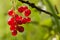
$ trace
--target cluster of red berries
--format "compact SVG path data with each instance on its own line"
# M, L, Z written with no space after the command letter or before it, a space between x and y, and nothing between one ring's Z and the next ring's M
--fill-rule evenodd
M8 15L11 16L8 21L9 26L10 24L10 29L12 33L13 36L16 36L17 35L17 31L22 32L24 31L24 27L20 25L25 24L31 22L31 18L29 18L30 13L31 15L31 10L29 10L27 6L22 6L18 8L18 12L22 13L22 11L25 16L24 19L22 16L15 14L15 11L11 9L11 10L8 11Z

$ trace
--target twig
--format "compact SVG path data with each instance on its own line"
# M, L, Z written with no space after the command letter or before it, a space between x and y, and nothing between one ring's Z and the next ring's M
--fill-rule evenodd
M32 7L32 8L36 8L37 10L45 13L50 15L51 16L53 15L51 13L41 9L37 7L36 7L34 3L31 3L28 1L19 0L20 2L25 3Z
M58 14L59 14L58 10L55 4L55 9L57 13Z

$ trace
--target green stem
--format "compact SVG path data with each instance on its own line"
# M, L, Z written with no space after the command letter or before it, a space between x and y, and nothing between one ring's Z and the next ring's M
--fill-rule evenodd
M49 1L50 0L46 0L47 3L49 7L51 12L52 12L54 18L57 26L57 30L59 31L60 29L59 25L60 27L59 22L59 21L57 17L55 9L53 8Z
M15 0L11 0L12 4L12 9L15 10L16 5L16 1Z

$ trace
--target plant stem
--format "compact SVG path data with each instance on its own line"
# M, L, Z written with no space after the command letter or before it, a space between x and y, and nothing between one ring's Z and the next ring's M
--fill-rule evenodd
M52 13L56 23L58 32L59 32L60 29L59 20L56 15L56 13L54 9L50 3L49 0L46 0L47 3L50 9L50 10Z

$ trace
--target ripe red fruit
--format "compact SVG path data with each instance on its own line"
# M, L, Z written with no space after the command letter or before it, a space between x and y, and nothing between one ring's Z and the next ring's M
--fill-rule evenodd
M17 24L21 25L22 24L22 20L18 21L17 20Z
M17 24L22 24L22 16L16 16L15 21L16 19Z
M18 8L18 12L22 12L26 10L27 9L29 8L26 6L22 6Z
M11 25L10 28L11 32L13 30L16 30L16 26L15 25Z
M9 26L10 25L13 25L14 23L14 18L10 18L8 21Z
M26 18L27 22L31 22L31 18L28 17Z
M24 24L27 22L26 18L23 18L22 21L23 25Z
M17 35L17 31L16 30L12 30L12 35L15 36Z
M23 32L24 30L25 29L21 26L17 26L17 29L19 32Z
M17 21L22 20L22 16L16 16L15 19Z
M19 15L15 14L15 18Z
M21 26L21 24L24 24L29 22L31 22L31 18L28 17L31 14L31 10L29 10L27 6L22 6L18 8L18 12L22 13L23 12L25 16L24 16L25 18L22 17L23 17L18 15L18 14L15 14L14 10L10 10L8 11L9 16L11 16L10 20L8 21L8 24L10 25L10 29L12 31L12 35L15 36L17 35L17 31L22 32L24 31L24 27L23 26ZM26 17L25 17L26 16Z
M31 14L31 10L27 9L26 9L24 14L26 15L24 16L29 16Z
M13 10L9 10L8 13L11 17L12 16L14 15L14 11Z

